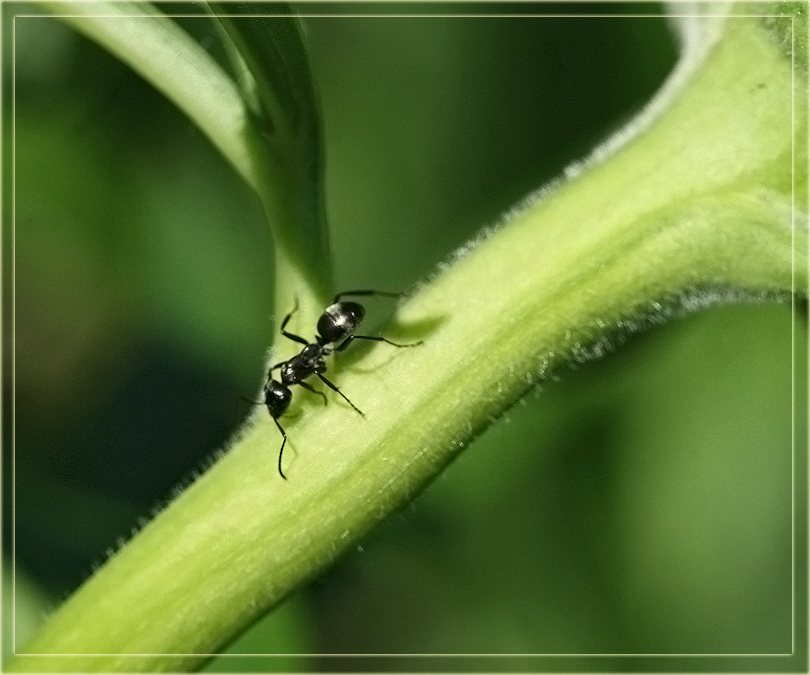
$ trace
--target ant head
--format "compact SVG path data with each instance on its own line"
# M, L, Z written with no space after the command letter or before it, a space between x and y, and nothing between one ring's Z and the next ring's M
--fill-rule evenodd
M358 303L349 301L335 303L326 308L318 322L317 329L323 343L337 345L350 336L362 321L365 315L365 308Z
M287 385L281 383L271 379L265 384L264 391L265 404L272 417L276 418L283 414L289 406L292 396L291 392Z

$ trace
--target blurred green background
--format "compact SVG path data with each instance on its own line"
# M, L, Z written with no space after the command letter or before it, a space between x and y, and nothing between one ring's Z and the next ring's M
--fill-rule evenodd
M795 526L799 589L805 588L805 492L794 495L791 474L806 482L806 316L779 305L715 308L636 335L601 361L563 367L466 450L436 483L332 569L231 646L231 653L325 654L333 656L227 657L211 661L208 671L266 670L794 670L806 663L804 614L801 592L794 625L792 532ZM227 439L237 424L237 400L258 390L272 329L272 244L256 199L187 119L107 53L50 18L9 18L29 7L3 4L5 77L14 65L14 228L4 227L6 262L15 264L14 387L14 444L5 425L4 467L16 469L14 491L5 471L4 560L15 537L17 641L21 645L47 612L76 586ZM476 11L559 14L547 17L356 17L380 7L303 5L301 11L335 16L305 19L326 125L328 203L337 287L404 289L431 274L451 252L626 121L650 97L675 63L676 46L657 5L476 5ZM184 18L183 24L215 53L217 36L206 19ZM568 655L527 658L397 658L398 654ZM797 356L796 449L792 452L792 348ZM797 657L698 657L702 654L789 654L796 646ZM466 8L424 6L420 12L461 13ZM12 99L4 96L7 131ZM691 658L636 656L687 653Z

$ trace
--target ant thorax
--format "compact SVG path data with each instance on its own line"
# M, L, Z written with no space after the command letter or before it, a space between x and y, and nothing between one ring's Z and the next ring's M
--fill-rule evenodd
M286 385L295 384L315 373L320 371L325 368L323 357L328 352L320 345L316 343L310 343L305 346L300 353L282 364L280 368L281 381Z

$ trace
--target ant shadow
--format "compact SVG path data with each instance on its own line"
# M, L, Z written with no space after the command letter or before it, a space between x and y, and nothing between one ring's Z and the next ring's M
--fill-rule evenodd
M360 361L372 350L382 350L386 348L386 343L371 339L355 339L350 349L343 352L337 352L334 357L333 372L337 373L351 369L356 372L371 373L409 352L405 348L419 348L428 342L430 337L446 320L446 316L435 316L411 322L404 323L395 319L385 323L383 332L376 330L369 334L374 337L381 336L397 345L388 344L387 356L372 366L357 369L356 364Z

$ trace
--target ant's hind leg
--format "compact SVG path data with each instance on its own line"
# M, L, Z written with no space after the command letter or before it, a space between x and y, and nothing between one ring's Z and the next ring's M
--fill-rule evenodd
M392 292L363 289L361 290L353 290L341 292L335 296L333 303L339 302L341 297L348 296L371 296L400 297L403 293Z
M382 336L351 335L335 350L338 351L342 351L350 344L353 339L358 339L382 342L400 348L414 347L422 345L424 341L421 340L414 343L403 344L394 342Z
M356 412L365 417L364 413L360 410L341 392L339 388L330 381L320 373L316 372L317 377L325 384L330 388L341 396Z

